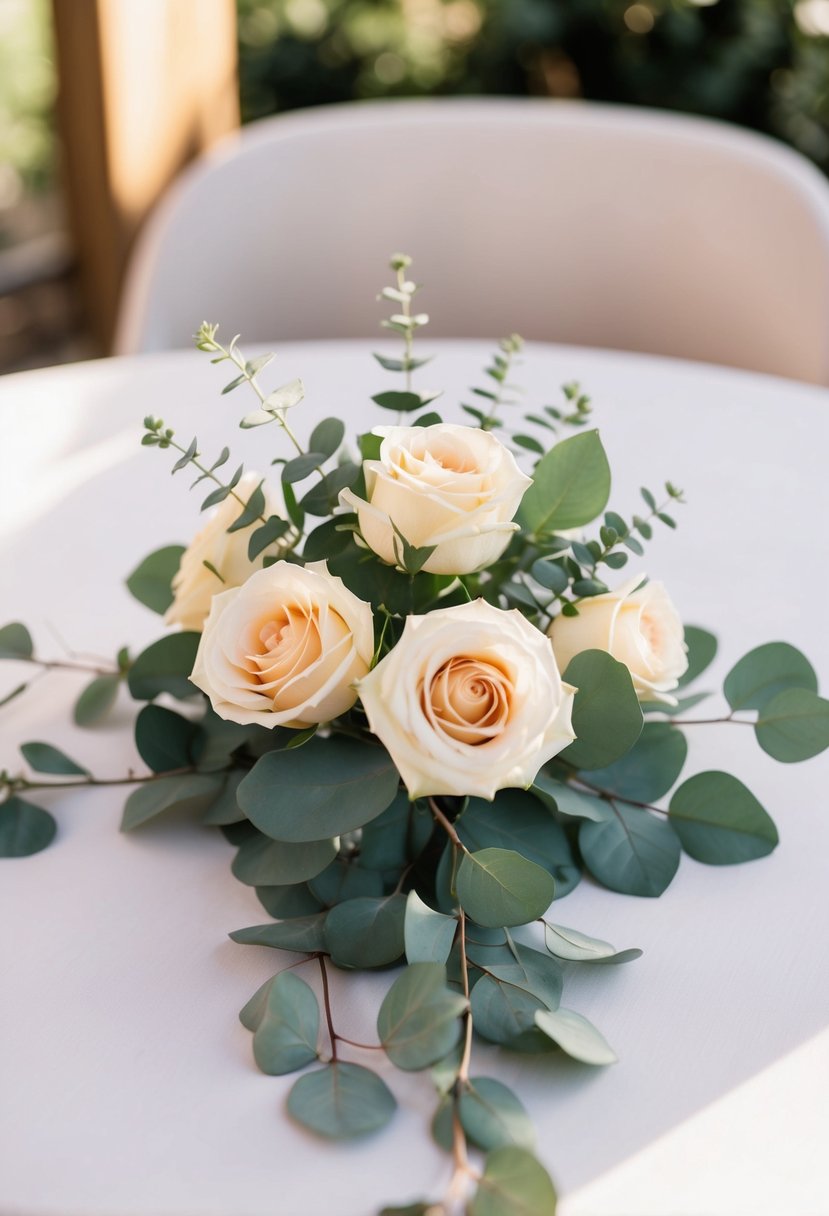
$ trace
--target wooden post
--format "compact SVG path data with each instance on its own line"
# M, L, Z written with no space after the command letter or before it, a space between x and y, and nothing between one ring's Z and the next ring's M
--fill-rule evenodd
M127 255L140 224L181 166L219 137L239 124L235 0L53 0L59 84L58 119L62 139L63 173L70 225L89 322L100 342L108 349L115 325L120 287Z

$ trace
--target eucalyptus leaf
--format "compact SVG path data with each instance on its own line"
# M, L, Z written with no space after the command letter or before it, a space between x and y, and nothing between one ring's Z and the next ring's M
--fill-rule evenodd
M724 693L732 710L756 709L761 711L779 693L787 689L796 688L817 692L817 678L813 668L804 655L794 647L784 642L773 642L755 648L742 658L727 675L724 684Z
M83 690L75 703L73 710L73 720L78 726L88 727L104 718L116 701L121 678L119 674L108 674L95 677Z
M538 1160L524 1148L507 1145L496 1149L487 1156L484 1171L477 1190L468 1208L468 1216L556 1216L556 1193L548 1174Z
M532 789L533 792L545 806L568 818L585 819L603 823L607 817L607 812L598 797L575 789L564 783L553 778L542 769L536 776Z
M251 493L245 505L239 514L227 529L227 533L234 533L250 527L259 520L266 510L266 500L262 487L264 483L260 482Z
M408 893L404 922L404 940L406 957L409 963L431 962L445 965L450 953L458 925L457 918L435 911L422 901L414 889Z
M792 763L804 761L817 755L829 747L829 700L820 697L807 688L791 688L780 692L765 704L761 710L755 726L756 738L762 749L779 762Z
M312 841L354 830L373 819L389 806L398 791L399 776L387 752L383 748L348 738L334 736L326 739L313 739L300 749L269 752L259 760L238 789L239 804L256 826L273 839L295 843Z
M206 809L202 819L202 824L214 826L225 826L246 821L244 814L238 806L237 797L238 785L245 775L247 770L239 768L223 773L224 783L214 799Z
M473 853L464 853L458 868L456 886L459 903L473 919L485 927L509 926L528 923L542 916L552 902L555 894L555 882L548 871L514 851L500 848L486 848Z
M186 547L179 545L170 545L155 551L145 558L126 579L126 586L134 598L154 612L163 615L173 602L172 581L179 569L182 556Z
M701 627L689 625L684 628L684 636L687 649L688 668L679 680L679 687L684 687L692 682L707 669L716 656L718 645L717 637Z
M384 998L377 1018L377 1032L386 1053L396 1066L407 1071L417 1071L436 1063L452 1049L460 1035L460 1016L466 1008L465 998L447 988L445 967L437 963L411 963L395 981Z
M165 691L180 700L194 696L198 691L189 679L195 663L196 654L201 637L198 632L181 632L167 635L155 642L137 656L130 669L127 677L130 694L136 700L151 700Z
M31 768L37 772L50 775L73 776L89 777L89 770L79 765L59 749L50 744L42 742L28 742L21 745L20 750L24 758Z
M0 858L18 858L32 855L46 848L52 841L56 833L57 825L52 815L44 809L17 796L13 796L0 803Z
M485 965L490 976L502 984L521 989L537 998L548 1008L553 1009L559 1007L563 986L563 978L560 964L553 958L522 943L513 943L512 949L513 957L510 962L487 961ZM482 957L479 952L476 957Z
M678 868L681 852L679 840L670 823L657 818L648 811L618 803L603 822L582 822L579 831L579 845L585 864L591 873L604 885L623 894L651 897L659 896L671 882Z
M386 1125L394 1113L396 1102L391 1092L379 1076L364 1067L353 1064L336 1062L301 1077L295 1082L288 1096L287 1108L290 1115L303 1126L321 1136L335 1140L355 1138L377 1130Z
M400 893L383 898L359 897L336 905L328 914L325 929L326 946L334 963L341 967L362 969L384 966L399 959L404 953L404 922L406 897Z
M584 1063L598 1066L611 1064L617 1062L617 1056L600 1032L582 1015L572 1010L560 1008L555 1011L543 1010L536 1013L535 1018L536 1024L541 1031L549 1037L570 1056Z
M609 497L611 478L609 465L597 431L589 430L557 443L539 462L533 474L533 482L524 495L519 512L519 521L531 532L537 535L579 527L592 521L603 511Z
M383 877L377 871L365 868L351 859L338 857L323 871L309 881L309 892L326 907L332 907L339 903L363 896L380 897L383 893Z
M304 882L321 872L336 856L338 845L336 840L324 840L299 844L287 844L274 841L262 835L256 835L245 840L241 845L232 865L232 871L237 880L252 886L290 885Z
M256 1025L253 1041L254 1057L259 1068L268 1075L281 1075L295 1071L316 1059L320 1017L317 998L308 984L292 972L286 970L278 974L270 981L261 1016Z
M362 829L360 851L360 863L363 867L381 870L391 870L401 868L422 853L433 834L434 820L425 805L420 802L410 802L406 790L401 790L385 810Z
M140 756L151 770L157 773L189 766L194 758L194 751L201 736L198 724L166 708L149 703L140 710L135 725L135 743Z
M306 883L278 886L277 885L256 887L256 895L267 912L276 919L288 919L308 916L322 910L322 904L313 894Z
M309 450L320 453L326 458L332 456L341 445L345 434L345 425L342 419L334 417L328 417L317 424L312 431L308 443Z
M724 772L712 771L697 774L686 781L675 791L670 803L670 821L686 852L695 859L708 864L736 864L768 855L778 844L778 833L772 820L751 792L736 777Z
M252 532L248 542L248 558L252 563L264 551L285 535L290 526L288 521L276 515L270 515L266 522Z
M523 790L507 789L497 793L493 803L473 797L455 825L462 842L472 851L490 847L510 849L545 869L555 878L555 898L560 898L575 886L580 877L580 870L575 864L569 842L563 830L537 798Z
M545 943L548 950L558 958L569 961L600 963L621 963L630 961L641 956L642 951L635 948L619 951L610 943L563 926L545 922Z
M639 738L632 748L619 760L607 767L590 772L590 782L625 798L642 802L654 803L672 788L679 776L687 756L687 742L683 733L666 723L654 722L645 725Z
M498 1080L488 1077L474 1077L461 1093L458 1104L458 1111L461 1124L467 1136L476 1146L485 1151L490 1151L505 1145L512 1145L529 1150L535 1147L535 1132L531 1121L523 1105L511 1089Z
M222 787L222 778L217 774L187 774L189 775L159 777L138 786L129 796L125 805L121 825L121 831L130 831L162 813L173 808L193 810L202 809L209 805Z
M0 629L0 659L25 660L31 659L33 654L33 642L29 630L21 622L12 622Z
M623 757L638 739L643 727L642 711L627 667L602 650L587 650L576 655L568 666L563 678L578 689L574 700L572 722L576 740L561 753L561 758L577 768L589 770L603 768Z
M496 1043L508 1046L517 1038L535 1025L534 1019L537 1012L548 1007L543 1000L527 990L485 974L472 989L470 999L473 1022L476 1032L484 1038Z
M294 918L280 922L258 925L232 932L228 935L235 943L247 945L257 945L306 953L322 952L326 949L324 926L327 913L321 912L307 916Z

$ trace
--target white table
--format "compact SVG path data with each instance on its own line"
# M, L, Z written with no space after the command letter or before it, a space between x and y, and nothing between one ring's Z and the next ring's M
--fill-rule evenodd
M161 820L127 837L117 832L124 792L116 788L49 795L60 829L53 847L31 859L0 862L0 1210L22 1216L365 1216L384 1202L440 1192L448 1167L424 1131L434 1100L427 1078L384 1070L401 1106L390 1130L355 1147L320 1145L282 1115L291 1079L259 1074L236 1011L282 961L275 952L228 942L227 931L267 919L253 894L230 875L231 851L217 833ZM475 1072L496 1074L521 1092L539 1129L540 1152L563 1194L562 1216L815 1216L829 1209L818 1161L829 1131L825 1094L829 1054L827 763L777 766L740 730L698 728L688 770L726 766L744 779L777 819L783 840L772 858L736 868L710 868L684 858L674 886L658 901L622 897L586 881L560 906L559 920L646 953L635 965L584 972L568 982L567 1001L602 1027L622 1061L603 1071L478 1048ZM642 567L663 578L687 621L719 627L723 643L710 686L753 644L782 637L802 647L828 680L825 459L829 443L829 393L779 380L677 362L578 349L530 346L522 370L529 406L553 402L562 381L578 377L590 392L615 474L613 505L625 514L637 509L638 487L670 477L688 492L678 533L659 532ZM159 619L131 600L120 580L153 547L189 538L198 524L198 501L183 475L170 479L171 454L138 448L143 414L159 414L210 454L229 438L249 467L265 470L278 438L274 431L234 431L245 396L219 397L226 371L189 352L26 373L0 381L1 620L28 621L41 654L59 655L51 625L76 649L108 654L125 641L137 648L160 634ZM109 724L86 732L67 723L82 677L54 674L0 712L0 765L15 766L18 741L50 739L102 775L119 775L135 762L126 701ZM284 345L271 373L277 383L301 374L308 398L293 419L302 434L321 416L339 412L356 428L384 421L368 397L388 383L362 343ZM444 415L452 419L492 348L486 343L431 343L441 354L423 378L445 386ZM366 1036L390 976L336 978L342 1033ZM1 693L24 673L3 663Z

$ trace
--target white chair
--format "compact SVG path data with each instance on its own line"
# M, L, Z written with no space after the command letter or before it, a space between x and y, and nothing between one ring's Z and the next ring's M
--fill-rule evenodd
M770 139L714 122L646 110L540 100L460 99L348 104L299 112L253 123L185 171L155 212L139 241L127 280L115 347L122 354L185 346L204 317L241 331L247 341L376 336L381 307L375 293L388 280L387 257L398 248L414 255L416 279L427 285L417 305L433 315L432 335L498 337L514 330L528 338L681 356L829 384L829 185L805 159Z

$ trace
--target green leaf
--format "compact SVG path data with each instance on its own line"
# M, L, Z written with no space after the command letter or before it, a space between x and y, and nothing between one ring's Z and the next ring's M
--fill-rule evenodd
M423 400L420 394L413 392L396 391L392 390L382 392L373 396L372 401L383 408L399 412L409 412L421 408L430 398Z
M290 844L272 841L268 837L257 834L242 843L232 864L232 872L239 881L255 887L286 885L304 882L320 873L336 856L338 846L336 840L324 840L301 844Z
M350 858L338 857L323 871L309 882L309 888L314 897L328 908L345 901L365 896L378 897L383 894L384 885L382 875L373 870L367 869Z
M194 748L202 733L197 724L175 712L151 703L143 707L135 722L135 743L140 756L151 770L157 773L188 766L194 758Z
M514 851L500 848L486 848L473 853L464 853L458 869L456 884L458 900L466 912L478 923L486 927L510 926L528 923L542 916L552 903L555 892L555 882L548 871Z
M570 1056L584 1063L598 1066L611 1064L617 1062L617 1056L599 1031L582 1015L572 1010L560 1008L555 1011L542 1010L537 1012L535 1016L536 1025Z
M400 359L387 357L373 352L373 356L381 366L386 370L397 372L409 370L413 371L431 361L433 356L415 359Z
M697 774L686 781L675 791L670 803L669 817L685 851L696 860L709 864L735 864L765 856L777 846L778 836L774 823L752 793L736 777L724 772L713 771Z
M388 1056L397 1067L409 1071L421 1070L435 1063L448 1053L459 1039L461 1029L459 1019L466 1007L466 999L446 986L446 969L436 962L411 963L392 985L382 1003L377 1020L378 1036Z
M294 407L304 399L304 385L300 378L295 378L271 392L263 403L263 409L274 412L283 411Z
M347 518L356 519L356 516L336 516L321 524L310 533L305 541L303 549L303 557L306 562L325 560L343 552L349 545L351 541L351 533L343 528Z
M133 597L156 613L163 615L173 602L172 581L178 570L185 547L180 545L170 545L155 551L146 557L126 579L126 585Z
M585 819L603 823L607 817L607 813L600 800L596 797L575 789L553 778L542 769L536 776L532 789L534 794L549 808L568 818Z
M75 776L89 776L89 770L79 765L57 748L50 744L41 742L28 742L21 745L20 750L23 756L32 769L37 772L52 775Z
M384 966L399 959L404 953L404 922L406 897L400 893L382 898L360 897L340 903L329 911L325 929L326 944L334 963L341 967L363 969Z
M305 883L284 886L262 886L256 888L256 894L266 911L275 918L280 919L298 918L314 914L322 909L322 905Z
M679 864L681 850L677 836L669 823L641 809L618 804L609 813L604 822L582 822L579 831L579 844L586 867L605 886L625 894L652 897L660 895L672 881Z
M0 858L18 858L32 855L46 848L54 838L57 828L56 822L52 815L40 807L13 795L0 805Z
M485 1169L477 1190L468 1208L468 1216L556 1216L556 1193L549 1176L535 1157L523 1147L503 1146L492 1151L486 1158Z
M804 688L790 688L779 693L764 705L755 724L756 738L762 749L776 760L785 763L791 763L804 761L824 751L829 745L829 701Z
M716 636L706 630L696 626L689 625L684 628L684 636L688 651L688 667L679 681L679 687L687 686L706 670L714 659L718 649L718 642Z
M360 466L346 461L320 479L303 497L300 502L301 509L309 515L320 516L330 515L338 503L338 497L341 490L354 484L361 472Z
M324 951L326 947L324 931L324 926L327 913L323 912L302 917L298 917L276 923L270 923L249 927L229 933L230 939L239 944L257 945L306 953Z
M290 525L287 520L272 514L263 525L252 532L248 544L248 559L252 562L266 549L282 537L288 530Z
M363 461L378 459L383 441L383 436L374 434L373 432L367 432L360 435L358 440L361 457Z
M322 451L312 450L287 461L282 470L282 479L283 483L295 484L305 479L328 458Z
M567 668L563 678L578 689L574 702L572 721L577 740L561 753L561 759L581 769L603 768L624 756L638 739L643 727L642 711L627 667L601 650L588 650L574 656Z
M534 1019L536 1011L547 1008L545 1001L528 990L485 974L473 987L470 1000L473 1021L476 1032L487 1040L511 1047L515 1040L534 1027Z
M93 725L107 714L116 701L121 677L117 674L96 676L83 690L75 703L73 711L73 719L77 725L85 727Z
M224 772L224 783L217 795L206 809L201 821L204 825L219 826L225 826L247 821L243 812L239 809L236 795L239 783L246 774L246 770L240 768Z
M136 700L151 700L165 691L178 699L184 699L194 696L198 691L188 678L192 672L201 635L197 632L182 632L167 635L158 640L138 655L129 671L127 678L130 694Z
M245 506L235 520L227 529L227 533L234 533L252 526L264 513L266 509L266 500L261 481L250 495Z
M161 813L173 808L193 810L206 808L222 788L222 780L219 775L195 774L179 776L160 777L138 786L129 796L125 805L121 825L121 831L129 831L143 824Z
M737 663L728 674L724 682L724 693L732 710L752 709L763 710L767 703L785 689L798 688L817 693L817 677L810 663L802 653L788 643L776 642L763 645L752 650Z
M381 747L347 738L335 736L327 739L313 739L300 749L270 752L259 759L238 790L239 804L256 826L273 839L294 842L314 841L356 829L377 816L389 806L398 791L399 776L387 752Z
M330 417L323 420L315 426L309 439L308 446L310 450L321 454L326 459L333 455L341 445L345 434L345 425L341 418Z
M468 1088L463 1089L459 1098L458 1111L461 1124L468 1138L478 1147L487 1152L506 1145L532 1150L535 1144L535 1132L531 1121L523 1105L514 1093L500 1081L487 1077L476 1077L471 1079Z
M600 963L624 963L641 956L642 951L635 948L619 951L608 942L587 935L579 931L555 924L545 923L545 943L549 951L557 957L568 961Z
M472 851L492 847L512 850L548 871L555 879L555 893L558 898L570 891L579 880L580 871L575 864L570 846L564 831L535 796L522 790L509 789L498 792L492 802L472 798L455 825L463 843Z
M539 559L533 563L530 572L533 579L543 587L558 594L564 592L569 584L569 577L562 565L557 562L546 559Z
M519 520L527 530L537 535L581 526L595 519L603 510L609 497L611 476L607 458L596 430L589 430L557 443L539 462L533 474L533 483L524 495L519 513Z
M502 962L492 958L495 950L482 948L467 954L475 963L486 968L489 974L503 985L521 989L529 993L550 1009L559 1007L563 986L563 978L560 964L548 955L523 944L513 942L509 948L510 961ZM476 927L469 932L481 932Z
M295 1071L316 1059L320 1017L317 999L309 985L291 971L283 971L275 976L270 983L262 1013L255 1030L253 1041L254 1058L261 1071L269 1075L281 1075Z
M303 1126L321 1136L335 1140L355 1138L377 1130L387 1124L396 1109L396 1102L391 1092L379 1076L362 1066L337 1062L300 1077L294 1084L288 1096L287 1108L290 1115Z
M414 889L408 893L404 923L404 939L406 956L409 963L432 963L445 964L450 954L458 923L456 918L435 911L422 901Z
M26 660L31 659L33 652L33 642L29 630L21 622L13 622L0 629L0 659L13 659Z
M422 853L433 834L434 822L427 808L420 802L410 803L406 791L400 791L387 809L363 828L361 837L360 860L361 866L377 870L391 870L401 868Z
M644 802L653 803L671 789L678 778L687 757L687 742L683 733L666 723L646 723L638 740L629 752L613 765L590 772L590 783L611 791L623 798Z

